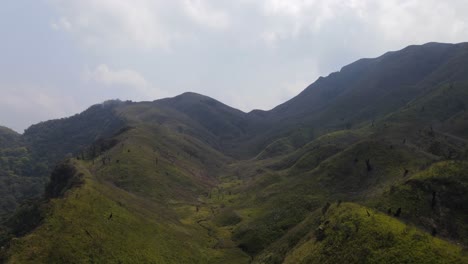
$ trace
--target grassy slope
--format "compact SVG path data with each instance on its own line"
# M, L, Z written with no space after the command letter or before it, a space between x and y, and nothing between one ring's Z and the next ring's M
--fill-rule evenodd
M378 263L377 252L388 261L396 259L420 261L453 260L461 258L460 249L408 226L417 225L429 230L437 224L440 236L466 243L466 218L463 214L465 193L455 197L455 209L451 208L453 199L438 195L439 214L434 214L426 210L419 214L415 208L426 206L428 193L437 188L445 188L447 193L466 183L463 167L446 162L441 172L428 168L432 163L447 159L466 159L466 99L466 83L447 84L433 86L424 96L407 104L393 100L389 106L394 112L372 121L365 108L347 130L333 130L305 144L315 133L308 127L294 127L280 138L262 139L269 142L260 154L249 160L235 161L219 152L226 143L222 137L224 127L238 135L238 122L224 122L211 101L202 101L209 109L199 109L197 105L184 110L195 114L191 116L175 109L155 107L155 103L128 104L117 109L118 116L125 118L131 129L117 136L118 144L92 161L82 162L78 165L88 178L83 188L74 189L78 196L69 195L64 199L53 200L44 224L28 236L15 240L9 253L13 262L36 256L44 261L58 262L62 259L91 260L84 252L90 252L98 262L128 262L126 258L139 258L156 262L187 262L239 263L248 262L249 258L240 248L261 263L280 263L285 259L292 263L302 261L309 262L327 256L330 261L352 254L360 243L365 245L356 257ZM338 209L332 206L326 219L322 218L320 210L328 201L335 205L337 200L352 201L386 212L388 208L403 208L402 218L407 224L359 205L345 203ZM331 221L325 231L328 236L322 242L314 242L314 230L327 220ZM330 111L332 129L344 128L350 117L343 120ZM204 117L206 110L216 117L214 123L199 119ZM452 218L457 220L455 233L445 227ZM362 222L359 228L362 232L349 233L349 227ZM441 254L420 255L426 250L432 250ZM417 175L432 175L433 181ZM365 164L368 158L372 167L370 171ZM60 239L62 232L71 235ZM409 196L414 204L404 201ZM120 218L124 224L114 225ZM83 225L92 229L83 232ZM142 245L143 250L138 251L136 245ZM331 222L337 229L329 229ZM114 218L107 221L111 212ZM444 170L455 174L443 174ZM367 217L367 209L373 216Z
M460 74L466 67L468 44L451 45L430 43L422 46L411 46L396 52L390 52L374 59L364 59L343 67L340 71L319 79L294 98L270 111L260 113L256 111L251 114L253 116L260 115L273 122L267 130L257 132L262 136L247 143L260 146L260 150L272 142L276 136L283 136L289 133L293 133L301 129L309 131L308 136L309 140L316 136L321 135L330 131L357 127L362 123L380 119L404 106L443 82L466 81L466 76Z
M142 250L140 256L132 254L132 244L145 243L148 252L158 252L161 261L217 262L232 259L234 263L247 262L249 258L238 246L261 262L266 258L268 263L299 258L310 245L300 246L304 237L321 224L310 212L320 209L327 201L334 202L340 199L368 203L370 198L377 199L391 186L400 186L418 171L425 169L427 165L444 157L427 151L425 144L435 138L426 132L417 130L410 121L390 123L387 119L376 122L375 126L365 125L359 129L338 131L327 134L294 151L287 147L292 138L284 138L270 146L255 159L228 164L232 161L212 148L213 137L198 138L204 127L191 126L189 131L183 116L173 120L166 120L167 112L144 108L134 104L122 113L140 118L129 120L133 128L117 136L118 144L100 156L81 165L90 172L88 183L75 192L89 191L75 199L69 195L65 199L53 201L50 216L42 226L31 235L15 241L10 252L12 262L18 258L27 258L37 250L45 262L58 261L62 258L82 259L81 252L98 252L99 257L126 262L125 257L157 260L156 256ZM74 237L66 237L58 252L46 243L60 237L62 232L71 232ZM425 239L420 245L423 250L440 244L451 249L446 252L458 251L437 240ZM113 220L125 215L125 225L104 229L112 220L106 220L112 211ZM374 226L369 232L383 232L393 220L381 219L386 224ZM50 221L60 227L54 232L44 228ZM97 241L104 246L101 250L85 248ZM127 251L112 243L114 237L125 246L129 243ZM150 227L156 229L162 240L153 237ZM367 171L365 159L370 159L373 171ZM79 232L81 226L89 226L97 229L84 231ZM148 120L160 122L157 126L147 124ZM179 238L189 244L175 245ZM29 236L44 236L44 242ZM89 222L78 217L89 214ZM398 237L394 240L406 245L406 237L401 241ZM407 129L405 134L393 133L402 129ZM174 250L181 252L177 256L171 255ZM403 252L399 246L394 251ZM72 219L80 219L76 225ZM90 238L94 232L100 235ZM411 171L405 176L404 169ZM387 210L380 204L377 208ZM126 229L135 224L135 229ZM47 234L58 236L47 238ZM395 201L382 199L389 203ZM157 229L164 227L165 232ZM447 253L451 257L457 254Z
M79 154L90 144L99 138L105 138L110 136L123 126L123 122L115 113L114 108L127 104L119 101L109 101L102 104L92 106L82 113L71 117L43 122L30 127L21 135L7 128L0 127L0 197L0 215L9 215L22 203L30 199L36 199L42 194L50 173L57 163L68 157Z
M347 203L338 206L333 204L326 213L318 230L310 232L286 257L284 263L461 263L468 260L467 256L462 256L461 248L442 240L433 237L414 228L408 226L394 218L355 204Z
M361 129L335 132L317 139L294 152L280 156L272 155L270 159L265 159L265 152L256 160L251 161L238 167L237 173L246 177L244 184L237 188L237 192L243 192L242 199L237 206L248 212L255 212L255 219L243 221L235 230L234 236L245 249L252 254L257 254L266 248L266 252L273 250L267 247L288 232L289 228L306 218L307 212L324 205L327 201L350 200L374 206L386 213L388 208L381 204L378 206L372 202L384 200L389 189L405 185L409 178L428 167L432 163L449 158L465 158L466 143L464 139L466 132L453 135L450 129L460 131L455 125L463 124L462 106L446 107L451 101L467 97L464 83L455 86L443 85L396 113L376 122L375 125L365 124ZM452 218L448 212L442 211L435 221L430 217L423 219L417 214L411 216L412 209L403 211L405 219L409 219L411 223L423 227L431 233L431 225L441 224L438 235L465 242L466 236L466 221L462 215L463 203L458 202L452 207L458 207L456 217ZM432 188L443 189L447 192L464 193L456 190L467 184L455 175L451 175L448 185L441 181L432 183ZM417 203L426 203L426 199L403 195L399 200L405 199ZM424 114L409 115L405 112L413 112L422 108L426 109ZM372 170L368 172L365 163L366 158L370 160ZM454 218L454 228L450 233L447 228ZM440 117L437 127L432 116ZM457 169L450 163L446 171ZM436 128L433 134L429 129L432 123ZM406 205L397 206L393 200L393 210ZM456 199L461 200L465 196L461 193Z
M448 237L461 241L466 245L468 242L468 228L465 223L468 223L468 202L466 194L468 191L468 164L465 162L446 161L435 164L426 170L414 175L402 184L392 186L377 200L371 202L382 211L393 209L393 213L398 208L402 208L402 212L401 217L406 220L419 225L429 232L437 232L437 235Z
M184 124L177 121L163 124L159 126L147 125L137 120L129 120L134 127L113 138L119 143L92 160L77 161L76 165L85 176L86 182L83 186L73 189L62 199L51 199L43 224L28 236L13 240L9 253L9 261L13 263L61 263L66 260L85 263L92 262L131 263L135 262L166 263L245 263L250 258L232 243L228 231L214 231L201 220L214 216L212 202L206 202L211 188L217 184L217 174L228 159L205 143L190 135L174 129ZM121 111L133 111L131 108Z
M184 226L177 222L177 218L163 206L155 203L149 203L143 199L110 185L99 183L86 168L83 164L77 164L79 171L85 175L85 183L82 187L70 190L64 199L53 199L43 224L33 233L19 240L13 241L11 252L12 256L9 263L63 263L69 261L76 263L132 263L136 262L157 263L203 263L207 261L202 247L208 242L202 231L189 226Z
M189 219L195 214L194 206L183 204L172 205L169 209L166 203L151 201L143 197L133 194L115 186L96 179L88 169L89 164L75 162L79 172L84 175L85 183L80 187L72 189L66 193L65 198L53 199L49 202L44 221L34 232L20 239L13 239L9 252L10 258L8 263L63 263L69 261L76 263L215 263L234 261L238 263L245 261L248 257L235 247L216 248L212 236L201 226ZM200 214L207 210L202 209Z

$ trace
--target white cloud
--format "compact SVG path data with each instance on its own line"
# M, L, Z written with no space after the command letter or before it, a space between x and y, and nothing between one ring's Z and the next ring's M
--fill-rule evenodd
M63 17L58 20L58 21L51 24L51 26L54 30L58 30L71 31L72 27L70 22L69 22L67 18Z
M21 133L23 129L35 123L51 119L65 117L74 114L83 109L81 109L75 99L71 96L50 92L54 90L53 88L33 85L19 85L15 86L8 84L9 85L2 84L0 88L2 92L2 96L0 96L0 124L8 126Z
M262 7L264 15L273 19L281 22L274 25L273 29L283 33L279 34L288 37L295 37L305 31L313 30L314 31L318 31L330 20L336 17L345 6L346 1L334 0L321 1L311 0L264 0Z
M370 0L240 0L235 2L202 0L175 0L171 1L157 0L48 0L57 8L59 17L51 27L73 33L87 47L94 47L97 53L123 49L132 50L137 52L158 50L171 51L174 46L190 47L194 37L201 46L209 39L204 29L212 29L226 39L235 34L237 38L229 44L233 47L245 46L246 42L257 43L259 39L267 47L281 48L280 42L299 41L305 36L313 38L321 48L327 48L329 41L340 41L346 43L357 42L359 46L364 38L374 44L384 45L384 48L433 40L460 41L468 34L467 17L468 1L464 0L441 1L437 0L388 0L384 1ZM351 49L359 47L347 45Z
M220 10L215 9L208 4L208 1L198 0L185 0L182 4L183 8L189 17L201 25L209 28L218 29L226 29L229 25L229 17L227 13Z
M58 22L52 24L53 29L65 29L74 34L87 47L101 49L117 48L138 49L148 51L156 49L170 50L174 42L185 40L194 34L192 29L194 24L206 28L220 30L229 26L229 18L226 12L212 7L207 0L177 0L173 1L153 0L49 0L52 5L57 8L58 12L61 16Z
M432 0L418 1L414 0L410 1L401 1L393 0L391 1L384 1L379 5L377 10L368 10L370 19L376 23L377 28L385 37L384 41L388 41L400 43L406 43L410 42L417 43L421 43L441 39L447 42L452 42L464 41L468 33L468 28L466 25L467 18L463 15L468 11L468 2L463 0L461 1L442 1Z
M132 70L127 69L119 70L111 70L106 64L102 64L97 66L95 70L91 71L87 70L85 73L85 80L92 80L104 84L108 86L118 85L122 85L137 88L143 88L148 86L148 83L144 77L137 72Z
M316 37L318 41L323 41L323 36L332 35L343 38L347 37L347 31L366 30L362 33L373 34L370 36L379 38L380 42L392 45L398 44L403 45L439 40L449 42L457 42L466 40L465 37L468 33L467 19L465 15L468 11L468 1L464 0L441 1L435 0L410 0L406 1L396 0L377 1L373 0L262 0L263 15L270 21L260 35L269 46L275 41L298 38L298 36L308 34ZM356 37L367 38L365 34Z
M140 0L129 1L123 0L52 0L51 3L57 8L63 19L69 22L71 30L86 46L96 48L117 47L126 47L131 46L144 49L161 48L167 48L169 44L174 36L170 31L166 31L159 20L159 14L164 11L164 5L160 5L160 1Z
M151 84L139 73L130 69L121 69L117 70L111 69L107 64L101 64L93 70L86 69L83 76L85 81L89 82L93 82L99 85L103 85L109 88L121 89L128 91L132 98L127 98L125 99L144 100L153 100L166 95L166 93L156 88Z

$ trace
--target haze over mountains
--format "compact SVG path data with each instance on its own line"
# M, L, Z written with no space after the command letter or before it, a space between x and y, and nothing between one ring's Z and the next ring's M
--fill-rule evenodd
M9 263L364 263L462 263L467 261L468 221L468 43L452 44L428 43L385 54L375 59L363 59L344 67L338 72L320 78L295 97L269 111L242 112L206 96L190 93L151 102L107 101L69 118L47 121L31 126L21 135L7 128L0 128L0 209L4 216L2 231L2 259Z

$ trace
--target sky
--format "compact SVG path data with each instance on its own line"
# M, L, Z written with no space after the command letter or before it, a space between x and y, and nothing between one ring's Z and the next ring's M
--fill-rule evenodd
M0 124L21 132L32 124L51 119L66 117L82 111L91 105L111 99L150 101L191 91L207 95L244 111L255 109L267 110L293 97L318 78L339 70L344 66L362 57L376 57L390 50L398 50L410 45L436 41L455 43L468 41L468 0L200 0L3 0L0 4Z

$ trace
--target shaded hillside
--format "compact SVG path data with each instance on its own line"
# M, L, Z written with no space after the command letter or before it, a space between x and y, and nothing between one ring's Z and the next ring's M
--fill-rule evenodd
M36 198L42 195L50 173L57 163L68 157L79 156L84 152L87 147L97 140L111 136L123 127L124 121L114 113L114 109L120 105L126 104L119 101L109 101L91 107L84 112L68 118L43 122L32 126L26 130L24 134L20 135L6 128L0 128L0 193L2 198L0 202L0 215L13 212L20 203L32 198Z
M333 73L326 77L322 77L294 98L283 104L278 106L268 113L273 119L282 119L298 117L312 113L323 120L329 116L321 116L329 109L335 108L335 114L339 114L338 119L342 118L346 120L367 113L371 119L397 109L434 86L442 83L466 80L466 75L456 74L463 71L459 67L467 64L468 44L448 44L430 43L420 46L410 46L400 51L387 53L375 59L363 59L342 68L339 72ZM435 78L443 72L447 75L442 78ZM336 109L339 104L341 109Z
M202 126L222 141L226 141L239 138L247 133L249 122L245 113L236 109L230 107L211 98L193 93L185 93L183 94L172 98L155 101L156 105L175 109L185 114Z
M259 150L256 145L244 144L256 139L257 134L261 133L270 127L271 123L262 116L252 115L230 107L220 102L205 96L193 93L185 93L173 98L164 99L155 101L155 106L171 109L183 114L193 122L193 127L200 126L206 131L197 137L204 137L210 136L210 141L206 141L213 147L227 155L237 158L245 159L256 155Z
M0 148L7 148L15 146L19 143L20 139L20 134L6 127L4 127L0 126Z
M0 198L0 216L11 212L16 209L19 204L29 198L36 197L42 193L44 184L46 182L47 170L42 164L34 162L20 135L12 130L4 127L0 127ZM36 173L44 177L33 177Z
M32 126L27 129L22 137L35 159L45 162L51 167L66 156L73 156L84 150L88 145L101 138L105 138L111 136L123 127L123 120L116 114L114 110L121 105L127 104L126 102L114 101L108 101L101 104L95 105L83 112L68 118L43 122Z
M256 146L252 151L257 152L266 146L276 137L300 133L305 138L298 141L298 144L302 144L315 137L330 131L357 127L364 123L369 123L397 110L418 97L445 83L468 81L466 73L468 69L468 44L451 44L429 43L421 46L411 46L399 51L387 53L375 59L362 59L344 67L338 72L333 73L326 77L321 77L297 96L269 111L252 111L248 116L255 117L260 116L270 123L269 128L256 133L253 140L246 141ZM276 126L279 121L282 125Z

